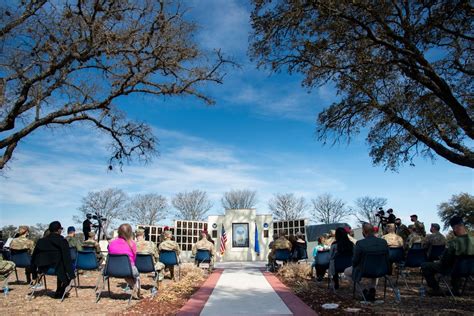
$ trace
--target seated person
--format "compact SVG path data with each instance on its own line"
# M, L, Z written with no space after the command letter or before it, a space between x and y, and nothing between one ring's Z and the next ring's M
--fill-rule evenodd
M8 261L3 259L3 256L0 255L0 282L4 282L11 274L15 269L15 263L11 261Z
M354 248L354 253L352 261L352 266L347 268L344 273L347 277L352 278L353 282L359 282L361 279L362 260L366 254L376 252L387 252L387 257L389 250L387 243L384 239L376 237L374 230L372 225L368 223L364 223L362 227L364 239L358 241ZM370 279L371 281L367 287L363 289L364 297L369 301L375 301L375 297L376 293L375 288L377 279L373 278L375 279Z
M446 239L444 235L440 233L440 225L436 223L432 223L430 229L431 234L427 235L423 241L422 245L424 246L422 247L427 249L427 252L429 258L430 254L432 246L445 246L446 244Z
M172 232L169 230L165 230L163 238L164 238L163 242L161 242L159 246L159 250L171 251L175 251L177 256L181 255L180 254L180 250L179 246L176 242L176 241L172 240ZM166 266L165 268L169 270L170 272L170 278L174 280L174 266Z
M272 261L273 265L275 262L275 256L276 250L283 249L288 249L291 253L292 248L292 244L291 243L286 237L285 231L282 230L279 235L279 237L273 244L269 256Z
M274 233L272 237L272 241L269 243L269 247L270 251L267 257L268 262L268 266L270 266L273 261L272 256L272 252L273 244L278 238L279 237L277 233Z
M389 223L391 224L387 224L386 229L387 233L381 237L387 242L389 248L396 248L403 247L403 241L402 237L401 237L395 233L395 224Z
M325 251L329 251L330 247L325 244L326 238L323 234L318 238L317 243L318 244L314 247L312 255L313 255L314 260L312 264L312 268L315 268L317 281L322 281L326 272L326 268L322 266L315 264L317 263L316 258L319 252Z
M95 232L91 231L88 234L87 239L82 243L82 247L85 247L94 248L98 264L100 266L104 260L104 257L101 251L100 244L95 239Z
M29 234L29 227L25 225L19 227L18 236L11 241L10 246L10 251L27 251L29 255L32 255L34 248L34 242L28 238ZM37 273L35 267L31 265L25 268L25 274L27 283L31 283L33 276L34 281L37 277Z
M158 280L163 280L163 274L162 272L165 267L163 263L159 262L159 255L157 246L155 242L145 240L145 229L137 229L135 235L136 235L137 253L142 254L151 254L153 258L154 266L158 274Z
M433 262L427 262L422 264L422 272L426 280L427 284L431 289L428 293L429 295L433 296L444 295L440 289L439 284L435 277L435 274L440 273L449 273L453 268L456 258L462 256L474 256L474 237L469 234L463 222L462 218L458 216L453 216L449 223L453 230L454 234L456 237L448 242L447 247L439 261ZM459 296L460 294L461 279L451 277L451 282L453 289L453 294Z
M294 262L298 262L299 260L306 259L307 257L307 242L306 242L303 234L299 231L296 234L294 243L292 243L293 252L292 257L292 258Z
M49 235L40 239L39 239L33 252L32 259L33 264L41 271L45 272L48 268L53 267L55 268L55 272L57 276L57 288L54 297L58 299L62 297L66 288L75 276L73 269L72 261L70 255L69 246L65 238L61 236L62 229L60 222L54 220L49 226Z
M410 232L410 233L407 239L405 247L406 250L410 249L415 245L422 247L421 246L423 241L423 237L422 237L420 232L415 225L409 225L408 229Z
M82 246L81 242L77 236L76 238L76 232L75 227L71 226L67 228L67 235L65 239L66 239L68 243L71 248L73 247L77 249L77 251L81 251L82 250Z
M395 222L396 230L396 234L403 238L404 244L405 244L408 237L410 233L407 226L401 223L401 219L400 218L396 218Z
M136 260L137 248L136 244L132 237L133 235L132 227L128 224L125 223L120 225L118 229L118 237L110 242L108 246L108 250L109 254L124 254L128 256L130 261L131 266L133 275L133 278L125 278L126 281L130 288L133 289L133 297L137 298L140 297L140 289L136 286L139 275L139 273L135 265Z
M347 233L343 227L340 227L335 230L335 240L331 246L330 253L329 276L333 278L334 285L334 289L339 289L339 277L335 270L335 264L334 266L336 256L348 256L352 257L354 245L349 239Z
M215 249L214 244L210 242L207 238L208 234L206 230L202 230L204 231L201 231L201 235L199 241L194 244L192 248L192 255L196 257L197 250L208 250L210 253L211 258L210 267L211 268L213 264L213 261L215 257ZM197 265L197 260L196 263Z

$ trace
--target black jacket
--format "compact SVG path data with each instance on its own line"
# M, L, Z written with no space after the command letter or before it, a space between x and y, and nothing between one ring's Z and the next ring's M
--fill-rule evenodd
M70 254L68 242L60 235L56 233L51 233L49 236L39 239L33 252L32 259L33 264L39 269L54 266L57 274L59 280L63 282L67 282L74 277L72 262Z

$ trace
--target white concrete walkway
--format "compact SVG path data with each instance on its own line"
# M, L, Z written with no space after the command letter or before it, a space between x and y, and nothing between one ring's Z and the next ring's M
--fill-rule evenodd
M200 315L204 316L225 315L293 315L292 313L265 278L260 269L266 263L222 263L215 266L225 269L218 281L214 290L205 305Z

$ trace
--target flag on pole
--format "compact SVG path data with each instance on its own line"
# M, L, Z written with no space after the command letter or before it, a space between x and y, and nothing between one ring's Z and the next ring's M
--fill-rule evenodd
M226 249L226 245L227 239L223 224L222 225L221 235L220 242L220 252L222 256L224 254Z
M259 238L257 225L255 222L255 240L254 249L257 254L258 257L260 253L259 242Z

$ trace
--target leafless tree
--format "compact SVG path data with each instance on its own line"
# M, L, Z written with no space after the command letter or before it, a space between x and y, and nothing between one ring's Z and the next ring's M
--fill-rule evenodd
M209 200L205 191L195 190L189 192L181 192L177 194L172 200L172 204L177 211L176 214L177 217L184 220L204 220L206 213L212 208L212 204Z
M138 225L138 224L147 225L156 225L158 221L166 219L167 215L168 205L166 198L164 196L156 194L146 194L142 195L135 195L126 207L126 212L124 215L124 219L128 220L132 223Z
M362 131L368 130L367 142L370 146L370 155L374 163L383 165L388 169L395 170L403 163L413 163L414 157L421 155L429 158L442 157L457 165L474 168L474 152L472 144L474 137L473 91L474 87L473 51L472 1L460 0L418 1L395 0L391 1L347 0L333 1L323 0L301 1L271 0L253 0L254 8L251 16L253 28L251 54L262 66L266 66L275 72L286 71L303 76L303 85L311 89L332 82L339 98L319 114L317 132L318 138L325 143L349 140Z
M256 191L246 190L232 190L228 192L225 192L221 200L221 203L224 209L248 209L252 208L256 205L257 201L256 195Z
M326 224L335 223L339 223L350 215L351 215L351 211L346 205L344 201L340 199L334 197L330 194L323 194L312 200L311 219L317 222L321 222Z
M111 139L109 169L135 158L145 163L156 154L157 141L150 127L144 123L131 121L117 107L118 100L131 95L144 94L166 97L181 96L191 96L199 98L208 104L213 104L213 100L199 89L206 83L221 83L223 76L220 70L227 62L217 50L213 56L201 50L194 40L196 25L185 20L179 1L137 0L82 0L60 1L34 0L19 1L0 1L0 101L0 171L4 168L21 141L37 130L47 127L64 127L82 123L108 135Z
M377 225L379 223L379 219L377 218L376 214L379 210L380 207L384 207L387 203L387 199L380 197L373 197L365 196L359 198L355 201L356 207L354 211L354 214L357 219L362 222L367 222L373 225Z
M273 195L275 196L268 202L268 206L272 213L275 218L279 220L290 220L299 219L305 216L307 205L304 197L297 198L293 193L288 193L282 194L278 193Z
M125 211L125 207L127 200L126 194L120 189L109 188L101 191L89 192L82 200L82 204L79 208L79 216L74 216L73 219L75 222L80 223L85 219L87 214L99 215L107 220L102 223L104 236L108 236L108 228L112 227L116 224L116 220L122 218Z

